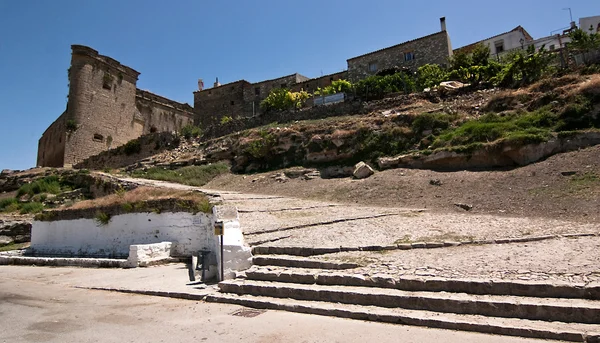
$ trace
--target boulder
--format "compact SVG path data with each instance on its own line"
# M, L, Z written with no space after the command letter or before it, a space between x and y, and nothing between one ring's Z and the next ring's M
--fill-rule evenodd
M359 179L367 178L368 177L374 174L374 170L368 165L364 162L361 161L355 165L353 173L354 178Z

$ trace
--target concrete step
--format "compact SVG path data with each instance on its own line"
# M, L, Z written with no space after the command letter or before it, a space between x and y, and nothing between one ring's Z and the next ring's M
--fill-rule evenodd
M246 280L232 280L219 283L219 288L221 292L241 295L245 294L278 298L289 298L297 300L316 301L384 307L389 308L398 308L460 314L469 314L496 317L592 324L600 324L600 301L577 299L539 298L508 296L476 295L461 293L433 292L417 292L369 287L311 285Z
M353 263L349 263L329 261L323 261L286 255L275 255L271 256L253 256L253 264L260 266L269 266L288 267L297 268L318 269L341 270L358 268L360 265Z
M502 318L472 315L457 314L395 308L388 308L324 302L276 298L260 296L228 294L214 294L206 296L205 301L234 304L255 308L279 310L301 313L321 315L398 324L467 331L483 333L577 342L600 342L600 325L538 321L510 318Z
M439 291L487 295L508 295L534 297L567 298L600 300L600 284L574 284L562 282L511 280L454 279L438 278L424 278L405 276L395 277L388 275L377 275L367 276L360 274L354 274L331 270L292 268L283 268L275 266L254 266L245 272L246 278L250 280L305 284L334 285L349 286L372 287L395 289L410 291Z

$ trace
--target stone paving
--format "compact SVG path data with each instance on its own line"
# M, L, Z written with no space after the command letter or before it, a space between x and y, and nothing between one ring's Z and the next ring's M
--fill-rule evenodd
M465 212L434 213L423 209L368 207L315 201L284 197L201 189L220 201L238 207L241 223L247 242L252 245L296 247L325 247L385 245L392 245L419 242L435 242L501 240L548 235L558 235L554 238L536 242L521 243L470 245L429 249L396 250L379 252L355 251L324 255L317 258L360 263L365 266L355 272L373 274L384 273L425 277L446 277L453 278L476 277L498 279L539 280L559 280L576 283L587 283L600 280L600 238L596 236L573 238L566 238L559 235L579 233L600 234L600 227L596 224L552 219L485 215L475 215ZM127 179L149 185L188 189L198 188L158 181Z

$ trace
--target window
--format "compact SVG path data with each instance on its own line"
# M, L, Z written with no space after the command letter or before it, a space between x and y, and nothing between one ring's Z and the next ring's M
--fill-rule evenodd
M282 86L279 88L285 88L288 86L284 83L283 83L279 86Z
M232 106L236 103L233 101L234 100L230 101L230 105L232 105Z
M369 62L368 69L369 67L369 72L376 72L378 70L377 63L375 62L371 62L370 64Z
M555 50L555 45L553 44L549 46L549 50L551 51Z
M411 61L415 59L415 56L413 52L408 52L404 53L404 60L407 61Z
M499 54L505 51L504 48L504 42L505 41L502 40L494 42L495 47L496 51L496 54Z
M260 87L255 87L254 92L255 90L255 95L258 96L260 95Z
M330 77L330 82L333 82L334 81L334 77Z
M108 72L104 74L103 79L103 88L106 89L111 90L112 88L113 78Z
M99 142L103 142L104 138L101 134L94 134L93 136L93 140Z

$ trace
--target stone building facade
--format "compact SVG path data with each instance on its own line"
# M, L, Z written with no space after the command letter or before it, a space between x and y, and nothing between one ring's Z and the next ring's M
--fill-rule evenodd
M176 102L146 91L137 89L136 84L140 73L109 57L101 55L95 50L85 46L73 45L71 64L69 71L69 92L66 110L48 128L39 140L37 162L38 166L60 167L73 165L88 157L108 149L120 146L143 134L158 131L177 130L186 125L193 123L193 110L189 105Z
M219 123L223 117L245 117L254 116L260 114L260 102L266 98L273 89L280 88L290 88L299 83L310 79L299 74L295 73L290 75L270 80L267 80L256 83L251 83L245 80L241 80L222 85L216 82L213 88L199 90L194 92L194 111L197 120L197 124L204 126Z
M347 60L348 66L348 77L351 82L356 82L369 76L374 75L384 70L394 68L407 68L414 72L421 66L428 64L433 64L446 65L450 56L452 55L452 48L449 36L445 30L433 34L376 51L352 58Z

